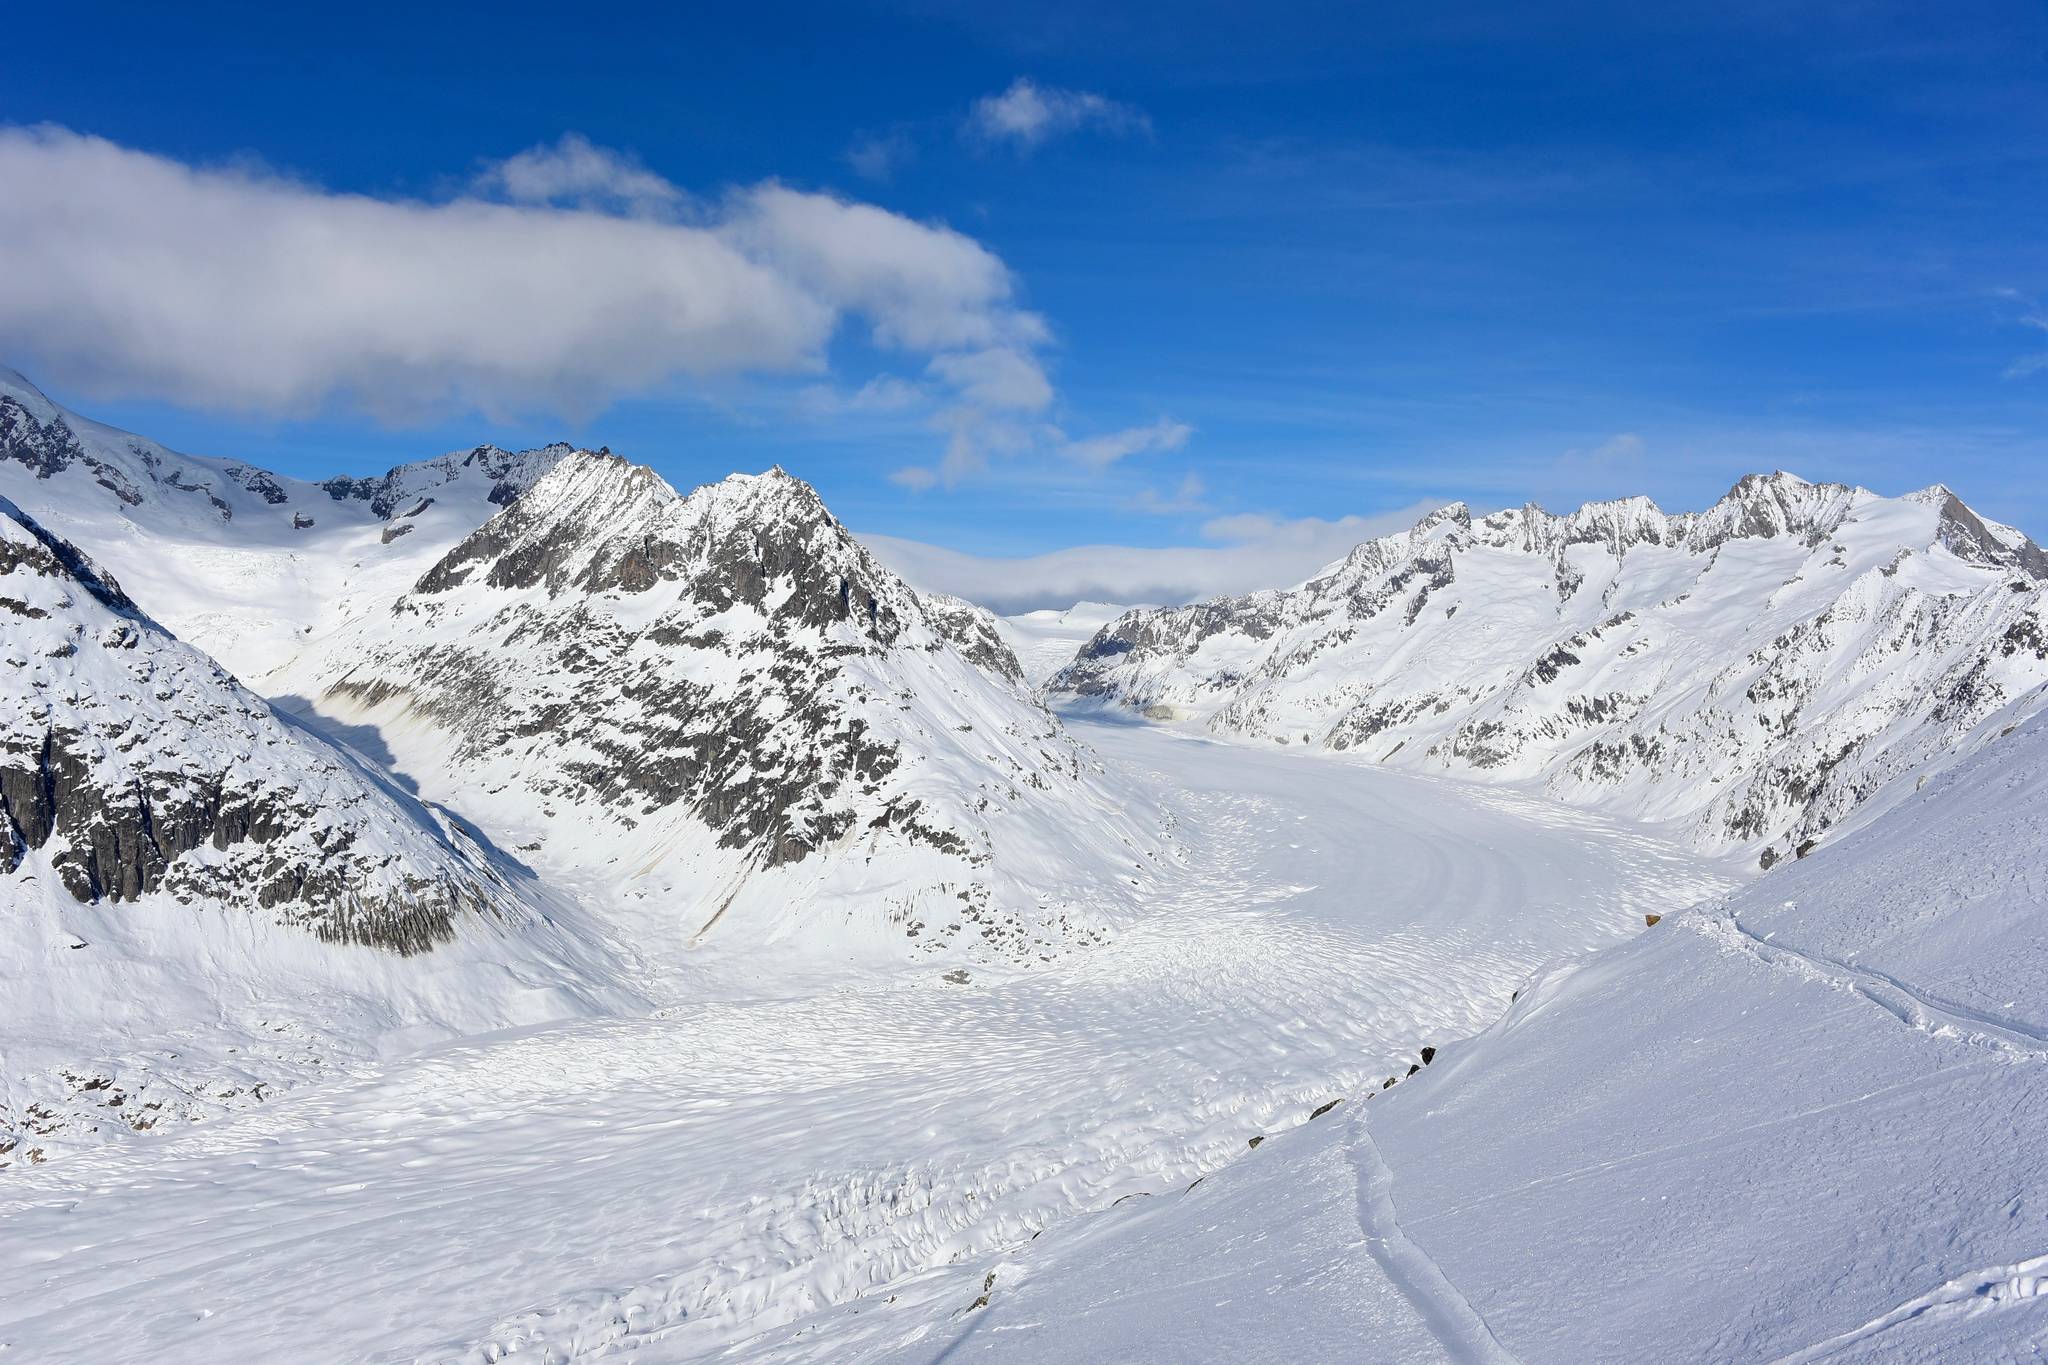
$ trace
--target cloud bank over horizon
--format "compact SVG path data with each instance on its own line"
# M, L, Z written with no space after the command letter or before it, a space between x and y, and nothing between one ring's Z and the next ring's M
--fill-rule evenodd
M1124 605L1176 605L1203 598L1297 585L1365 540L1406 530L1443 503L1427 498L1401 508L1369 516L1281 519L1252 513L1216 518L1202 526L1206 545L1158 547L1080 546L1032 556L990 558L889 535L865 534L860 537L876 556L919 590L952 593L1006 615L1045 608L1065 608L1084 601Z

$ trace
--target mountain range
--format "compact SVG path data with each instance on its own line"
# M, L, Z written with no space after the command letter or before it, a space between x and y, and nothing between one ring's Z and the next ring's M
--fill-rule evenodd
M1496 781L1535 782L1560 802L1673 826L1705 850L1741 850L1764 866L1810 849L1907 776L1937 767L1975 730L2004 726L2037 706L2048 675L2048 555L2019 531L1982 519L1943 486L1891 498L1781 473L1744 478L1707 512L1670 515L1643 498L1589 504L1563 517L1531 505L1478 517L1459 503L1427 515L1409 532L1368 541L1297 588L1128 613L1103 627L1047 685L1053 695L1200 724L1215 732L1350 754L1374 763Z

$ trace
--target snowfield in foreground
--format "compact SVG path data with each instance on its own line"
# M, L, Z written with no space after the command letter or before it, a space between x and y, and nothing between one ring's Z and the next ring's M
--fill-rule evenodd
M1406 1072L1420 1050L1483 1030L1542 965L1630 937L1647 911L1671 911L1732 884L1720 864L1520 794L1134 727L1087 726L1105 761L1152 785L1185 814L1183 863L1145 872L1146 915L1104 947L1047 970L876 973L821 992L777 980L762 954L709 957L681 1001L648 1018L571 1023L450 1045L196 1129L18 1172L0 1188L1 1341L25 1359L100 1359L110 1350L155 1359L554 1360L837 1356L866 1348L930 1360L976 1321L967 1311L994 1271L1001 1304L1012 1259L1173 1198L1199 1177L1262 1163L1322 1104ZM1270 1258L1317 1219L1350 1219L1350 1195L1294 1227L1285 1204L1255 1204L1232 1236L1257 1238ZM1426 1345L1398 1296L1362 1306ZM1318 1260L1302 1273L1337 1277L1353 1259Z
M1350 1101L1188 1190L1075 1221L986 1266L988 1306L945 1327L948 1360L1754 1361L2037 1361L2048 1357L2048 1083L2048 945L2038 923L2048 883L2048 722L2037 721L1993 741L1872 826L1727 898L1709 902L1532 985L1494 1025L1387 1093ZM849 1311L776 1340L786 1359L925 1361L940 1355L878 1313ZM983 1284L958 1274L903 1291L936 1312Z

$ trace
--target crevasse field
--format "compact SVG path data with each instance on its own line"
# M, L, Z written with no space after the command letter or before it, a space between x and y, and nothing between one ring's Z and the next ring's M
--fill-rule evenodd
M465 1040L155 1141L83 1151L0 1185L1 1342L21 1358L467 1360L935 1358L1011 1344L1020 1358L1091 1358L1127 1332L1154 1342L1153 1358L1186 1358L1194 1345L1173 1335L1198 1305L1204 1338L1237 1321L1248 1345L1283 1328L1335 1330L1381 1359L1462 1353L1474 1336L1430 1266L1386 1217L1386 1171L1324 1141L1303 1159L1362 1185L1357 1199L1234 1186L1223 1180L1344 1129L1386 1078L1494 1022L1539 968L1642 932L1645 912L1671 912L1733 884L1728 870L1633 830L1502 790L1135 726L1075 723L1108 764L1142 777L1182 814L1173 858L1134 871L1151 912L1108 945L1047 970L887 974L819 989L757 952L703 958L675 1000L648 1017L575 1022ZM1147 1233L1147 1273L1105 1322L1087 1273L1055 1293L1066 1267L1129 1256L1118 1229L1141 1215L1175 1222ZM1322 1104L1346 1101L1296 1134Z

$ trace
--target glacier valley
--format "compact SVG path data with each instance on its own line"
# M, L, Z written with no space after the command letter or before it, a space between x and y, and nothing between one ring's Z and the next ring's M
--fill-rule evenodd
M1940 487L1900 496L1760 474L1703 513L1668 515L1640 498L1565 514L1447 508L1287 589L1161 608L1091 604L1009 618L906 582L781 469L683 490L603 449L473 450L321 485L176 452L55 406L20 375L0 376L0 1360L667 1361L1431 1361L2039 1359L2048 1349L2048 606L2048 554Z

